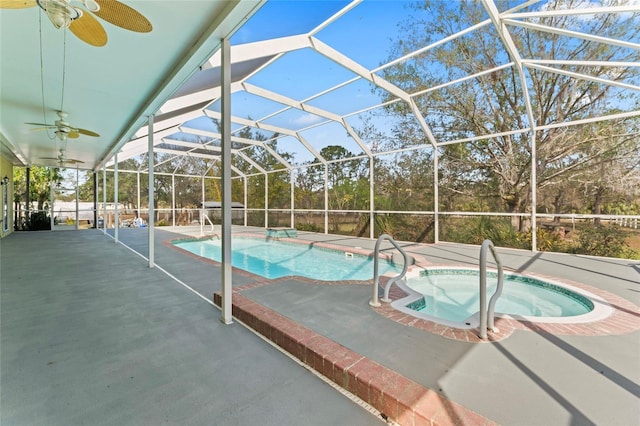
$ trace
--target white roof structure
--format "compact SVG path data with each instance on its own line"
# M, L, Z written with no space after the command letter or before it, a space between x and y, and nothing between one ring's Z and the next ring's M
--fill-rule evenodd
M508 133L529 135L534 146L536 132L562 127L640 116L640 110L633 107L606 116L596 115L578 120L564 119L554 122L541 122L531 104L529 73L534 70L616 88L622 93L638 93L640 88L637 80L622 81L571 71L574 66L609 67L612 71L640 66L638 61L591 61L584 59L535 57L519 50L514 40L526 33L546 32L581 41L588 41L611 47L623 47L640 58L640 40L624 40L583 33L570 28L550 27L540 23L542 18L564 16L585 19L600 14L628 15L640 13L640 2L616 2L614 7L584 2L560 2L554 10L547 1L524 1L508 10L499 10L494 0L482 0L485 17L476 24L378 65L360 63L356 58L358 50L375 48L353 37L353 45L347 48L349 40L335 40L331 31L333 27L353 25L361 11L387 2L352 1L306 32L231 46L232 155L243 160L244 169L234 166L236 176L272 172L244 153L248 147L259 146L275 158L279 169L293 169L304 163L327 164L319 151L329 144L343 144L359 159L385 154L383 146L362 134L363 116L371 112L384 115L384 107L398 102L408 107L424 133L422 146L408 142L403 149L436 148L455 143L505 136L497 129L480 134L466 134L456 138L441 134L429 124L428 112L423 107L425 98L450 86L484 78L505 69L514 69L518 76L525 116L522 127ZM220 50L159 109L154 120L154 152L212 159L220 158L221 136L211 121L221 119ZM432 50L450 46L486 27L494 31L497 54L494 66L463 75L434 87L419 88L403 87L384 78L385 71L406 65ZM119 147L118 161L147 153L147 128L143 126L133 139ZM314 86L313 77L317 72L334 75L331 87ZM285 160L266 143L275 141L282 150L292 153L291 160ZM240 136L247 128L260 135L259 139ZM291 91L279 80L293 79ZM340 140L328 139L322 135L341 135ZM353 34L357 34L358 28L352 27Z

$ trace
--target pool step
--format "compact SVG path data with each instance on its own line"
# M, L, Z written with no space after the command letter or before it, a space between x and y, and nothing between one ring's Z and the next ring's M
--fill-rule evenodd
M282 237L289 238L297 238L297 231L295 228L277 227L266 228L266 235L267 239L278 239Z
M491 425L495 423L390 369L379 364L287 318L268 308L253 301L234 291L232 305L232 313L234 317L329 379L368 403L386 416L402 425L451 425L455 424L474 425ZM214 293L214 304L221 306L221 293Z

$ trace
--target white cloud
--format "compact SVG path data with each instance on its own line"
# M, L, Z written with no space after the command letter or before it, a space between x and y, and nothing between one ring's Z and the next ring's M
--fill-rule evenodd
M297 128L302 127L306 127L318 123L324 119L316 115L307 113L296 118L292 121L292 125Z

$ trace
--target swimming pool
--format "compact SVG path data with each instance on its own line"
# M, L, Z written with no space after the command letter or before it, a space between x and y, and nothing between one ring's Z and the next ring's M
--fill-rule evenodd
M472 328L478 325L479 289L479 270L472 268L427 268L407 276L405 282L399 285L410 295L392 303L392 307L415 316L459 328ZM495 310L497 316L505 316L537 322L587 322L608 315L610 311L605 301L583 290L565 284L513 273L505 273L503 293L496 303ZM487 298L491 297L497 286L497 272L491 270L487 277Z
M373 279L373 258L348 252L333 250L305 244L300 244L246 237L234 237L232 241L232 266L266 278L273 279L289 276L300 276L325 281L368 280ZM175 246L205 258L221 262L221 240L202 240L173 242ZM401 272L402 267L382 259L379 263L380 274Z

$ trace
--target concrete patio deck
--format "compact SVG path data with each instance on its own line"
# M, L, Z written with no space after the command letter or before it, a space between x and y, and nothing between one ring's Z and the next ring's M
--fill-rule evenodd
M318 362L308 354L318 354L325 360L320 369L328 377L384 411L394 411L396 418L407 424L434 421L440 424L475 424L492 423L523 425L605 424L632 425L640 423L640 318L637 306L640 302L640 262L604 259L500 249L500 254L506 266L519 271L552 276L580 283L604 294L617 304L616 323L592 324L593 335L580 335L573 330L517 327L496 341L481 343L462 341L454 336L394 320L368 306L371 290L369 285L328 285L301 279L266 280L241 271L234 271L234 314L284 347L282 330L291 335L298 333L304 351L293 354L318 370ZM209 300L219 288L219 267L172 248L166 241L198 234L198 229L157 229L155 252L157 264ZM452 244L422 245L404 243L404 248L439 264L477 264L477 247ZM138 265L137 274L152 276L166 287L169 281L157 270L144 269L145 263L134 254L95 231L84 231L76 238L87 239L85 252L96 261L101 260L103 245L110 251ZM165 311L172 321L193 315L191 303L204 306L208 314L201 322L203 327L223 327L219 333L226 334L226 328L214 321L219 314L203 301L155 307L153 321L165 321ZM365 239L298 232L298 238L348 247L372 248L375 242ZM11 308L14 304L7 301L5 282L6 248L14 246L17 235L2 243L2 337L3 409L5 403L5 304ZM121 229L118 234L122 242L143 255L147 254L147 232L139 229ZM419 389L438 402L429 407L438 409L427 419L417 403L409 407L401 405ZM376 365L379 377L368 377L355 371L357 365ZM115 282L104 264L97 272L102 284ZM351 365L344 365L332 358L339 350L342 357L359 356ZM319 424L355 424L349 418L338 416ZM284 424L309 424L296 414L295 408ZM237 377L236 386L252 386L250 374ZM366 395L357 386L349 389L348 378L360 385L365 381ZM154 397L152 388L145 388L147 400ZM206 340L199 336L199 343L211 351ZM157 362L166 363L161 355L156 355ZM19 386L20 380L13 378L12 386ZM117 411L117 401L109 407ZM93 290L100 297L101 287ZM16 315L15 308L6 315ZM35 238L28 244L39 244Z
M219 311L157 269L151 269L135 254L97 230L78 231L15 233L0 241L0 425L11 425L223 425L352 424L369 425L383 422L239 324L223 325L219 320Z

